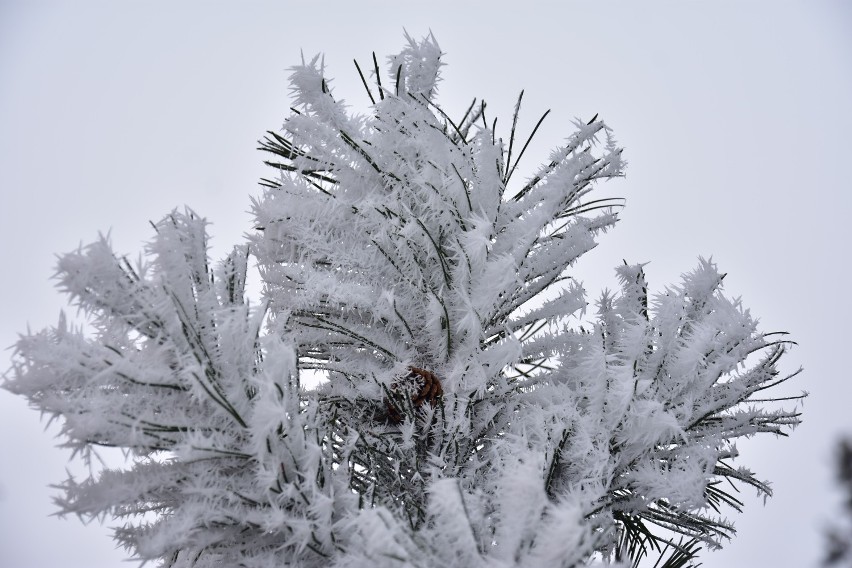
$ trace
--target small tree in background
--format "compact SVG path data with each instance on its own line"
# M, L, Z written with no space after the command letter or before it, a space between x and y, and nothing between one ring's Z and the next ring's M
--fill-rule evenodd
M852 439L842 439L837 445L836 456L836 470L837 480L844 495L843 506L843 515L840 520L836 520L826 534L827 542L827 552L824 560L825 566L852 566Z
M722 506L741 507L730 488L744 483L769 496L769 486L747 469L732 466L736 438L762 433L783 434L798 423L797 412L779 408L763 393L794 375L779 375L778 363L788 345L781 335L760 333L747 310L721 293L722 276L704 259L677 285L649 298L641 264L618 268L621 292L602 295L592 318L572 266L617 219L614 201L589 198L596 181L622 175L621 153L602 120L578 122L574 133L529 180L519 183L513 175L529 144L516 137L520 97L505 144L475 99L461 120L453 121L436 103L441 51L432 37L409 43L391 62L383 81L374 57L373 85L358 67L372 105L367 116L352 115L334 98L317 58L292 69L293 114L261 143L278 175L254 204L257 234L213 269L208 261L205 222L191 212L173 213L158 223L145 260L134 266L114 254L104 239L59 260L61 286L91 318L93 337L65 325L21 338L5 387L61 421L68 446L86 455L99 445L129 449L133 466L63 484L62 512L122 519L115 537L139 558L161 560L165 566L520 567L582 566L593 560L637 565L646 555L670 567L687 565L702 545L717 546L735 530L722 516ZM249 255L255 256L263 281L263 302L252 308L243 297ZM304 383L309 373L322 378L318 385Z

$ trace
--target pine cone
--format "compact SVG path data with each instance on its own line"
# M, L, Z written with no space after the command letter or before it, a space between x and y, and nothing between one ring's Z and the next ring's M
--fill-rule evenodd
M391 384L390 389L394 399L404 402L406 395L409 399L414 407L419 407L427 400L432 407L436 405L443 392L441 384L437 376L425 369L409 366L410 373L401 380ZM387 421L393 424L398 424L404 421L404 414L391 398L385 398L385 404L387 411Z

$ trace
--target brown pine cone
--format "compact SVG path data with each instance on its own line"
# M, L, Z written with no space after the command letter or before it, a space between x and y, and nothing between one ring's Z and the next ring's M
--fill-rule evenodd
M437 376L426 370L412 366L408 368L411 372L403 379L392 384L389 389L394 393L404 396L408 394L414 407L420 407L423 403L428 401L433 408L444 392ZM387 420L393 424L400 424L404 419L404 415L389 398L385 398L385 404L387 411Z

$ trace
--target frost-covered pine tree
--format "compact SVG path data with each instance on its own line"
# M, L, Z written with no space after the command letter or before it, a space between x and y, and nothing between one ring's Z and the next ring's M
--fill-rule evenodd
M435 101L442 55L435 39L411 40L389 63L389 74L359 72L372 103L365 115L355 115L334 98L318 58L292 69L293 109L283 126L262 142L277 173L254 204L255 233L214 269L208 259L205 221L191 212L173 213L158 223L144 258L134 265L114 253L105 239L60 258L60 285L89 317L90 333L65 325L22 337L4 386L61 421L67 445L84 456L100 445L128 450L132 465L64 483L58 503L64 513L119 519L115 537L137 557L170 566L323 567L574 567L596 562L630 565L646 556L672 567L686 565L701 546L717 547L734 532L724 508L741 509L730 486L747 485L768 496L771 488L747 469L733 466L736 439L760 433L783 434L799 422L795 409L781 409L764 392L789 378L777 366L789 343L782 336L760 332L748 311L721 293L722 276L704 259L680 283L650 297L641 264L618 267L621 292L601 295L593 315L572 267L617 220L614 202L591 195L596 182L622 175L621 152L601 119L586 120L530 179L521 182L513 175L527 147L516 134L520 97L505 143L477 101L455 122ZM263 281L263 300L252 307L244 297L248 266L256 261Z

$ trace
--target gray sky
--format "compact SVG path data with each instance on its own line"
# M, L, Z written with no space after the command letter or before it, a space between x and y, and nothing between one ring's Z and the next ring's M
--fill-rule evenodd
M305 56L324 51L336 96L364 110L368 102L351 61L392 54L402 46L404 27L417 38L432 30L446 54L441 102L456 113L475 95L485 98L506 129L518 91L527 89L521 123L528 131L546 108L554 109L525 158L530 170L573 130L569 120L601 113L626 151L628 178L607 183L601 191L629 200L621 222L576 269L590 293L615 284L612 268L623 260L645 262L651 287L658 291L695 265L697 255L712 256L725 273L728 293L741 297L767 331L788 330L801 345L787 357L786 369L807 368L789 391L810 390L802 425L789 440L758 439L741 444L741 462L772 482L777 495L765 505L746 494L746 512L734 518L741 534L721 552L704 555L704 567L815 566L822 550L821 530L838 509L830 468L834 441L852 427L847 411L852 390L845 354L852 314L848 293L852 203L848 153L852 121L852 7L843 1L643 2L462 2L394 3L377 1L296 3L284 2L121 2L0 0L0 233L2 260L0 346L13 345L17 332L53 325L64 302L50 280L57 254L110 230L117 250L135 255L150 236L149 222L186 203L210 220L216 258L249 229L249 195L260 194L255 181L265 173L255 142L267 129L278 129L289 107L286 69ZM102 528L54 518L49 485L64 479L68 455L25 403L2 390L0 394L0 564L12 568L112 568L124 558ZM0 368L8 367L8 350L0 359Z

